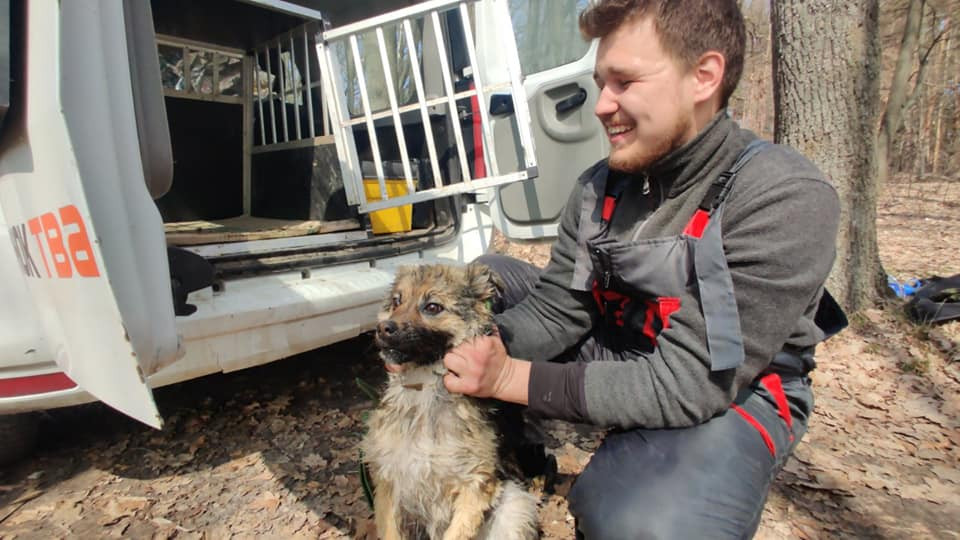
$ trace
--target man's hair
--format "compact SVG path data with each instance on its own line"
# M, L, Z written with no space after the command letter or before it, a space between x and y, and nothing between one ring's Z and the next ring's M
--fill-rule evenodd
M743 68L746 33L744 20L736 0L594 0L579 16L580 31L586 39L602 38L614 32L622 25L646 16L651 16L663 50L687 69L693 68L701 56L708 51L718 51L725 57L725 69L720 89L721 107L725 107L741 76Z

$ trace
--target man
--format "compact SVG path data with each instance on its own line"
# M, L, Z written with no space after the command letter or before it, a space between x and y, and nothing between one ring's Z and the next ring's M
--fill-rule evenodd
M755 533L772 479L804 433L813 404L809 378L815 344L823 340L821 299L835 307L822 287L833 263L840 202L834 189L810 162L788 147L751 144L757 138L728 118L725 109L742 71L745 29L736 0L599 0L579 16L584 37L600 39L594 76L600 92L595 112L610 138L610 156L583 173L566 207L548 266L542 271L515 260L492 256L482 258L504 276L508 309L497 317L500 333L464 344L445 356L447 390L525 405L535 415L613 428L571 490L569 500L580 538L744 538Z

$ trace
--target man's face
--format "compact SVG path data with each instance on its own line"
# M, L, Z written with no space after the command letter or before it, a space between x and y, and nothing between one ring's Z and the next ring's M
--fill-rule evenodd
M696 81L693 70L685 69L662 49L651 17L642 17L626 22L613 32L600 40L594 77L601 92L594 112L605 127L611 147L609 165L611 169L632 172L640 171L696 136L694 124L694 93Z

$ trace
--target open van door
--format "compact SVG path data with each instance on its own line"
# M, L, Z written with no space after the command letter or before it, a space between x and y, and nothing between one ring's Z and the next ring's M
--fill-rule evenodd
M27 2L23 73L24 101L13 105L0 150L0 211L44 333L45 345L64 374L55 379L72 387L74 383L107 404L153 427L162 424L145 377L178 357L178 343L163 227L147 185L164 185L162 177L171 165L163 159L165 126L151 131L162 134L159 139L140 141L155 114L142 115L156 103L135 104L138 71L133 34L145 29L131 21L149 19L149 2L92 0L80 2ZM141 155L140 142L157 154L148 159ZM146 43L154 43L151 25Z
M509 6L530 112L530 125L539 163L538 178L498 188L491 202L491 213L494 223L509 239L525 239L556 236L560 214L580 173L608 154L608 142L601 125L593 114L598 92L593 78L597 41L584 41L579 32L578 16L590 0L510 0ZM508 103L495 98L491 111L497 145L495 154L508 165L514 153L510 134L517 122L516 113ZM497 29L488 25L478 29L482 43L495 46Z

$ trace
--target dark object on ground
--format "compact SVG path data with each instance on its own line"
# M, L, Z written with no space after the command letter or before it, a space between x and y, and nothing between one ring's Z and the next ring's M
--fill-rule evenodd
M12 463L30 454L36 445L38 434L38 419L35 413L22 413L20 414L0 415L0 466Z
M960 273L946 278L935 276L925 280L925 285L917 291L912 299L906 304L905 308L908 315L914 322L928 324L941 323L960 319Z

